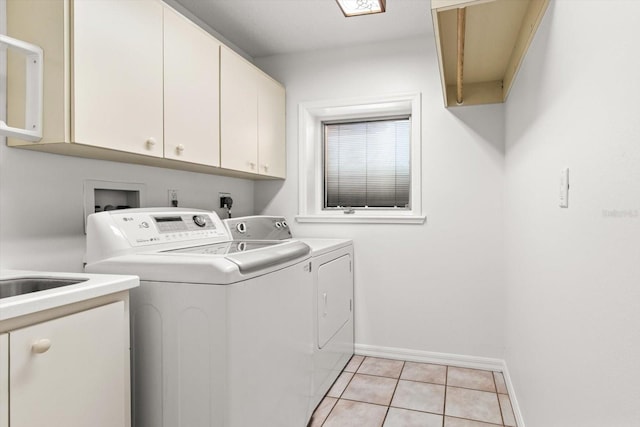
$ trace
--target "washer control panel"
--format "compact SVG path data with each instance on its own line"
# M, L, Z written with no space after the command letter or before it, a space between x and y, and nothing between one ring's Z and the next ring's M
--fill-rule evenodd
M229 239L227 231L219 218L214 213L194 211L190 212L169 212L165 213L131 212L124 211L120 213L112 213L111 216L116 226L132 246L142 246L163 243L168 243L199 239L215 239L221 241L225 241Z
M234 240L279 240L290 239L292 235L285 217L267 216L249 216L227 219L224 220Z

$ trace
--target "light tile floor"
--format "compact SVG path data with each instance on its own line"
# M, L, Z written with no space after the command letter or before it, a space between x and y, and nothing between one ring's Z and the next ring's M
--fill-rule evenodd
M495 427L500 426L517 427L503 375L499 372L495 372L431 364L408 362L355 355L314 412L308 427Z

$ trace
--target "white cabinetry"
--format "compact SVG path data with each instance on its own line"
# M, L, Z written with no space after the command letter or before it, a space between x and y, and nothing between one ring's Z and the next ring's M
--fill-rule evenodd
M51 425L70 427L112 427L128 425L128 413L123 395L125 388L125 360L122 349L126 339L124 317L124 302L120 301L96 308L55 319L9 332L10 352L9 388L10 398L10 427L27 427Z
M72 27L73 43L72 71L73 75L72 108L72 141L122 151L163 157L163 9L162 4L154 0L121 1L105 0L73 1Z
M8 35L43 47L44 53L43 139L36 143L9 138L8 145L54 153L249 178L285 178L284 88L229 49L225 48L213 37L159 0L116 1L112 0L21 0L7 2ZM8 53L8 125L23 128L24 114L25 60L13 52Z
M213 166L220 166L219 139L219 60L220 43L215 39L181 15L165 6L164 19L164 135L165 158Z
M258 165L260 174L282 178L286 178L285 118L285 88L265 74L260 74L258 81Z
M221 167L273 177L284 178L286 173L285 156L285 91L283 87L230 49L222 46L221 53Z
M223 46L221 53L221 166L225 168L257 173L257 137L258 133L257 90L257 70L236 53Z
M9 144L65 154L110 158L99 151L91 151L90 146L155 157L163 157L162 56L162 4L154 0L124 1L95 0L89 1L74 1L52 0L44 2L35 0L22 0L7 2L8 31L12 36L41 46L45 53L43 139L37 144L11 139ZM24 82L23 61L11 54L8 63L8 120L19 124L24 121Z

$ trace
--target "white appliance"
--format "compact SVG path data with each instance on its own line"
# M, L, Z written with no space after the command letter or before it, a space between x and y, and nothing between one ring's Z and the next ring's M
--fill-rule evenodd
M296 240L231 242L229 232L214 212L174 208L158 209L133 209L97 213L89 216L87 230L86 272L137 274L140 278L140 287L131 293L133 380L133 418L135 427L194 427L205 426L246 427L250 426L279 427L302 427L308 421L309 391L311 382L312 332L310 313L313 298L309 246Z
M311 267L313 279L313 307L310 314L313 327L313 378L310 395L309 418L354 353L353 286L353 241L346 239L299 238L295 238L311 247ZM291 239L292 235L285 218L274 216L251 216L224 220L234 240L241 242L247 240L254 241L264 239L268 241L275 239Z

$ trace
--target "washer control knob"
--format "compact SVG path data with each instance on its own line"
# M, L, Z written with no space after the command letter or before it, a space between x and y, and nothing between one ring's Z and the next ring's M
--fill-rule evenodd
M192 217L194 222L198 227L205 227L206 225L206 218L200 215L196 215Z
M277 221L276 223L275 221L275 225L276 229L278 229L282 228L283 224L281 222Z
M288 225L286 221L282 221L282 225L284 228L288 228Z
M246 224L243 222L236 224L236 230L240 233L245 233L246 231Z

